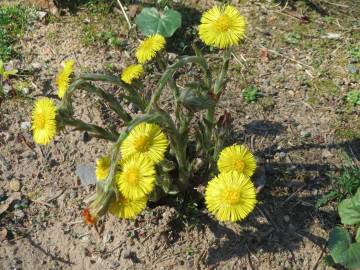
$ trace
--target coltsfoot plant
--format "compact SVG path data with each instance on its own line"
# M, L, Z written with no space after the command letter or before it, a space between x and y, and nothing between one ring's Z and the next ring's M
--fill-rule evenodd
M225 138L229 131L231 119L229 113L223 111L217 121L215 117L215 109L225 89L226 78L233 48L243 40L246 26L246 20L235 7L229 5L220 7L216 6L203 13L198 30L200 39L207 45L217 48L223 55L223 63L219 74L214 74L202 52L194 46L195 56L181 56L177 62L170 64L165 50L167 37L171 36L181 24L181 17L177 11L166 10L163 17L154 8L143 11L135 21L146 37L138 46L134 54L134 63L125 68L120 75L84 74L74 77L74 61L66 60L57 77L59 103L45 97L36 101L32 114L33 140L38 144L49 144L57 134L68 125L87 132L92 136L114 142L111 153L96 160L97 190L90 205L82 212L87 223L91 224L108 212L120 218L133 219L146 207L148 201L176 196L183 201L194 200L197 195L195 187L211 178L205 191L205 202L209 212L222 221L236 221L244 219L254 208L256 203L256 190L250 178L254 173L256 166L255 158L245 145L234 145L224 148ZM110 130L75 118L73 105L74 93L78 90L86 91L104 100L123 122L124 126L115 131ZM141 79L147 71L158 69L162 74L156 88L149 94L144 92ZM175 73L197 66L201 69L202 75L193 76L194 72L188 72L186 82L181 85L175 81ZM172 98L172 108L170 112L161 107L160 99L164 94L164 88L169 88ZM113 95L98 87L95 82L109 83L120 88L118 93ZM124 101L132 103L139 112L134 115L122 105ZM166 21L177 22L170 24Z

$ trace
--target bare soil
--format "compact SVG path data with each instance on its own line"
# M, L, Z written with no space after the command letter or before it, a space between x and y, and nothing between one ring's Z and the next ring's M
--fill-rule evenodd
M117 10L103 13L82 6L74 13L66 13L58 18L52 17L31 23L27 34L18 44L22 58L11 62L20 72L20 76L11 80L11 87L26 85L30 92L23 97L16 97L4 101L0 106L0 198L3 202L15 193L19 196L0 217L0 269L327 269L322 260L327 253L326 240L330 229L339 223L335 203L319 209L313 205L329 188L329 182L349 158L356 162L360 157L360 136L359 107L350 107L346 102L346 93L359 88L359 62L354 61L350 53L352 47L359 46L360 28L360 4L355 0L339 1L284 1L283 5L274 1L232 1L248 20L247 37L243 45L234 51L226 92L222 97L218 113L225 109L232 113L234 131L231 143L245 143L255 152L265 173L266 185L258 195L259 203L254 212L242 223L220 223L207 214L206 209L196 209L186 216L177 209L165 206L148 207L135 221L119 220L111 216L104 217L98 225L98 231L83 224L80 211L86 206L85 200L94 192L94 186L81 186L74 172L78 164L93 164L96 158L107 153L112 145L98 139L84 140L84 134L70 129L56 136L56 140L47 147L39 147L32 142L31 133L26 127L34 99L43 96L55 97L54 77L62 61L68 58L76 59L76 74L86 71L120 73L121 69L133 61L133 52L138 38L134 32L127 36L125 21ZM101 101L80 92L75 106L77 115L84 121L121 128L122 122L116 122ZM217 1L189 1L180 7L187 28L169 41L171 53L188 50L179 43L180 38L192 40L201 12ZM85 37L94 21L100 32L111 27L124 43L119 47L108 46L100 41L91 42ZM256 103L246 104L241 94L243 89L251 84L263 93ZM215 69L219 69L221 58L220 52L209 52L207 56ZM160 74L154 73L146 77L149 92L156 83ZM14 180L20 183L19 191L11 184Z

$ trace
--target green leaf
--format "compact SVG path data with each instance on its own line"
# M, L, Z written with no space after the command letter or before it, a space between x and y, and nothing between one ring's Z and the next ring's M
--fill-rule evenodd
M211 107L211 106L215 106L214 101L207 95L197 95L196 90L191 89L187 89L182 91L179 98L181 103L187 108L193 111L197 111L207 109Z
M349 248L345 253L345 259L342 263L344 266L350 269L356 269L360 267L360 243L352 243Z
M323 260L326 265L328 266L335 267L336 264L331 256L332 255L326 255L328 256L324 257L324 260Z
M360 243L360 227L358 227L355 239L356 241L356 242Z
M336 227L330 232L328 244L330 250L330 254L334 262L342 265L350 269L360 268L360 243L351 243L351 238L349 233L344 229L340 227Z
M330 233L328 242L328 246L330 250L330 254L336 263L340 263L344 261L345 260L344 255L346 251L349 247L351 243L351 238L348 232L344 229L340 227L335 227Z
M160 34L165 37L171 37L174 33L181 25L182 21L180 13L172 9L166 9L162 15L156 8L144 8L140 14L135 18L135 22L137 26L138 26L140 30L145 36L149 36L155 34Z
M360 187L357 192L352 198L346 199L341 202L338 207L338 210L341 220L342 223L347 225L360 224Z

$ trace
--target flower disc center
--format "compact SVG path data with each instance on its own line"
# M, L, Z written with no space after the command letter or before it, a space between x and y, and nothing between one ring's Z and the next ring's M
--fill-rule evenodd
M226 202L227 203L231 205L235 205L239 203L241 198L240 193L241 192L235 191L227 191L225 194L224 198Z
M125 177L126 181L131 185L136 185L138 182L139 178L140 174L139 176L139 171L136 169L130 169L130 170L126 172Z
M35 128L42 129L45 127L46 119L45 121L45 116L42 114L38 114L38 116L37 114L35 118L35 122L34 124Z
M135 149L139 152L147 152L149 150L150 146L150 141L149 137L145 135L141 135L135 140L134 145Z
M234 166L237 171L243 171L245 166L245 164L243 160L235 160L234 162Z
M231 25L231 20L229 16L225 14L223 15L222 15L215 21L214 26L215 30L220 33L225 32L226 32L230 29Z

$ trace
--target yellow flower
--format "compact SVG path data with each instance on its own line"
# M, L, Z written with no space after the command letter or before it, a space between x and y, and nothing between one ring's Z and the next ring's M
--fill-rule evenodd
M96 160L96 176L98 181L103 181L108 176L111 163L111 159L107 156L103 156Z
M63 98L68 89L70 80L70 75L71 75L73 71L73 67L75 63L73 60L68 60L64 62L63 69L59 71L56 80L58 90L58 94L57 92L59 98Z
M141 123L135 127L121 145L121 149L122 157L126 158L136 153L141 153L148 157L155 163L159 163L164 158L164 154L166 150L168 145L168 141L165 135L161 130L161 129L157 124Z
M32 122L33 138L35 143L44 145L49 143L54 137L56 133L56 109L55 105L51 99L47 98L41 98L36 101L34 107L32 111Z
M124 197L121 193L119 193L118 200L111 202L108 209L110 213L119 218L132 219L133 219L146 207L147 199L146 197L141 197L137 199L133 200L128 199Z
M234 222L243 219L251 212L252 212L256 204L256 190L251 180L243 174L240 174L236 172L230 172L226 173L221 173L219 176L215 177L209 182L205 192L205 199L206 205L210 213L212 213L219 221L230 221Z
M140 153L137 153L122 161L121 172L116 175L116 182L119 189L124 196L125 197L131 199L137 199L143 197L147 195L153 190L156 179L154 163L146 156Z
M164 48L166 42L164 37L158 34L156 34L147 38L143 41L141 42L139 46L136 50L136 57L139 63L142 64L151 60L155 56L157 52Z
M220 154L218 162L218 168L221 173L226 172L232 171L236 171L244 174L250 177L254 174L256 167L256 161L254 156L246 146L242 145L235 145L224 148Z
M128 84L131 84L134 79L138 79L144 72L143 66L139 64L135 65L131 65L124 69L122 72L121 76L121 80Z
M237 45L244 37L246 25L245 19L235 7L228 5L225 7L220 7L216 6L207 11L202 15L201 22L199 26L199 34L200 38L205 44L219 48L226 48L233 45Z

